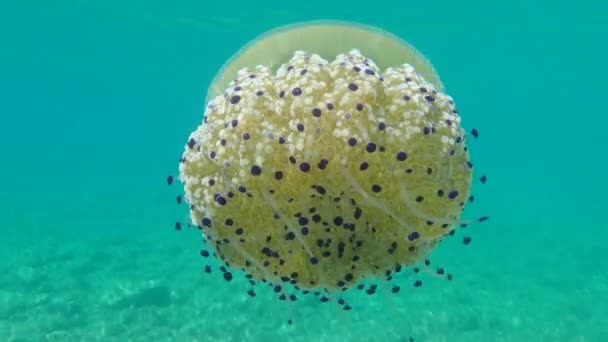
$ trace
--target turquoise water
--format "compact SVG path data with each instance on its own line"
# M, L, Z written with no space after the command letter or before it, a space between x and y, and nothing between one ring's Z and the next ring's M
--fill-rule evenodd
M410 336L419 341L608 341L608 269L606 262L607 225L603 216L608 207L604 129L608 123L605 103L608 51L606 45L608 5L600 1L584 0L573 3L547 1L471 2L327 2L206 2L28 1L0 4L0 146L2 151L0 205L0 341L163 341L406 341ZM320 305L313 297L290 306L275 299L270 288L250 300L242 276L227 284L217 272L207 276L199 254L200 238L195 230L174 231L174 221L188 219L186 207L174 204L179 188L165 186L166 175L175 174L186 137L201 122L205 90L222 63L251 38L275 26L312 19L350 20L384 28L411 42L432 61L457 104L467 129L478 128L481 136L470 145L477 171L488 175L488 184L473 186L477 201L464 213L467 218L490 215L490 221L466 228L473 243L464 247L459 234L434 252L432 261L454 273L452 282L422 274L424 286L414 290L407 275L403 275L400 295L355 296L356 310L346 313L336 305Z

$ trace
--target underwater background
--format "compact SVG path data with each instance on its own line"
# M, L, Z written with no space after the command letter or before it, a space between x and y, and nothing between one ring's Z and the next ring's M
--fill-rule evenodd
M417 341L608 341L608 225L604 216L608 208L606 83L608 54L608 3L599 0L559 1L289 1L21 1L0 3L0 337L1 341L407 341L410 336ZM217 273L205 274L200 256L201 238L197 229L174 230L175 220L188 220L187 207L174 203L180 186L166 187L166 175L175 175L187 136L201 123L206 89L220 66L245 43L272 27L315 19L347 20L380 27L410 42L431 60L460 111L465 129L477 128L481 136L470 145L476 176L487 175L487 184L474 183L475 203L465 210L465 219L488 215L489 221L465 228L473 243L464 247L460 233L435 250L431 259L455 275L451 282L423 274L424 286L415 290L405 273L400 295L354 295L352 312L344 312L336 305L322 305L312 298L290 306L275 299L270 288L251 300L242 276L228 283Z

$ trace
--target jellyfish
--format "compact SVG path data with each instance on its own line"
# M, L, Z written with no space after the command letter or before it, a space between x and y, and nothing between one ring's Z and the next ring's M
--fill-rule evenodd
M464 222L460 216L470 196L473 169L467 146L467 136L452 98L447 94L432 64L412 46L391 34L375 28L352 23L323 21L292 25L270 31L245 46L221 68L208 90L203 121L187 138L179 165L179 178L184 188L183 201L189 205L191 223L200 229L208 249L202 252L203 256L215 255L226 265L221 268L225 279L232 279L231 269L244 270L252 281L274 284L275 292L282 292L281 284L288 283L302 291L325 289L346 291L365 279L380 277L424 261L434 248Z

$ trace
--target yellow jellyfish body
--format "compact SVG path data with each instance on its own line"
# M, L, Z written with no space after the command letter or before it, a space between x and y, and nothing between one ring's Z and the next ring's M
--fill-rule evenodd
M411 265L423 259L458 222L471 184L471 166L458 114L450 97L446 95L432 65L411 46L382 31L345 23L318 22L279 29L263 36L240 51L220 72L212 84L203 122L189 137L180 164L180 179L183 183L192 221L202 229L207 243L229 267L244 270L256 279L276 283L287 280L301 288L347 289L361 279L382 275L398 267Z

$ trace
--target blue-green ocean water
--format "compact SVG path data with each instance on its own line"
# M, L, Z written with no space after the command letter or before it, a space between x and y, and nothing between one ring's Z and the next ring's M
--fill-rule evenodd
M0 3L0 341L406 341L411 336L418 341L608 341L608 300L607 225L604 215L608 208L606 78L608 5L602 1L377 1L210 1L22 1ZM460 233L433 253L433 261L455 274L452 282L423 275L424 286L414 290L406 274L400 280L403 289L399 295L354 296L355 310L344 314L337 305L322 305L312 299L303 299L295 306L277 301L269 289L249 301L242 276L227 284L217 272L205 275L199 252L201 241L196 230L174 231L174 221L187 219L187 209L174 203L180 187L166 187L165 176L175 173L188 134L201 122L206 88L224 61L249 40L275 26L315 19L341 19L382 27L409 41L432 61L458 106L466 129L478 128L481 136L470 145L477 176L488 174L487 185L475 184L476 203L465 212L467 218L490 215L490 221L466 228L473 243L464 247Z

